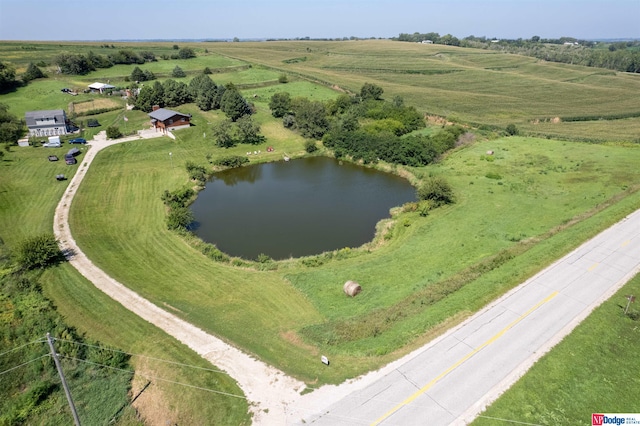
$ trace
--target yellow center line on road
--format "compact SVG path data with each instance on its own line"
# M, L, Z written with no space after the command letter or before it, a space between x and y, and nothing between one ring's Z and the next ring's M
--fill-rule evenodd
M597 263L593 264L589 269L588 267L588 272L591 272L596 269L599 265L599 263Z
M451 372L484 348L493 343L501 337L508 331L520 322L525 318L543 305L551 300L559 294L556 290L547 297L535 305L492 337L459 360L450 367L405 400L397 405L372 423L371 425L374 426L379 424L403 407L407 405L423 394L443 378Z

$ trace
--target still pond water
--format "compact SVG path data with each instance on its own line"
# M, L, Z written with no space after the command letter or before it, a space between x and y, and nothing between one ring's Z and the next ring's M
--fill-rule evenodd
M203 240L213 244L229 255L255 260L261 252L275 259L304 256L347 247L357 247L373 239L377 221L390 216L389 209L416 199L415 188L406 180L393 175L324 157L312 157L232 169L216 174L191 206L196 222L194 232Z

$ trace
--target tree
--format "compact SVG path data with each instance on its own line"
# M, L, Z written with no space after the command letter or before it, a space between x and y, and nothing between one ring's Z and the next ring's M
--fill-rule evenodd
M4 104L0 103L0 143L12 145L15 144L24 132L24 126L22 121L8 111L8 106Z
M245 115L237 120L237 125L239 140L242 143L252 144L255 145L261 143L265 140L264 136L259 134L260 130L260 126L254 121L250 115Z
M215 109L216 104L217 86L208 75L200 74L194 77L189 84L189 92L191 97L202 111L207 111Z
M220 103L221 110L234 122L244 115L248 115L251 112L248 104L233 84L230 83L222 96Z
M433 177L424 182L417 190L417 195L420 200L430 200L436 206L454 203L454 197L453 190L445 179L441 177Z
M26 71L23 75L22 77L23 81L28 82L39 78L43 78L46 77L45 75L40 68L39 68L33 63L29 63L29 64Z
M175 78L179 78L186 77L186 73L182 70L182 68L176 65L174 69L172 71L172 76Z
M83 75L95 69L93 65L89 62L85 56L76 54L63 53L53 58L53 61L59 68L62 73L76 75Z
M318 101L310 101L305 98L297 98L292 101L292 107L295 117L295 122L302 135L309 138L319 139L329 130L329 124L325 107L323 103Z
M209 67L205 67L203 70L203 74L212 74L212 72L210 68Z
M213 136L216 141L216 145L220 147L227 148L233 147L236 144L232 134L233 128L232 121L227 119L214 124L212 127L212 132Z
M192 48L186 47L179 50L178 56L180 59L184 59L195 58L196 56L195 52Z
M269 102L269 107L272 111L272 115L277 118L283 117L283 116L291 111L291 100L289 92L276 92L271 98Z
M384 90L379 86L370 83L366 83L361 87L360 95L363 100L373 99L374 100L379 100Z
M140 81L146 81L146 77L144 73L140 67L136 66L132 71L130 75L130 80L135 82Z
M16 260L19 266L23 269L33 269L44 268L57 262L61 261L64 257L53 234L43 234L37 236L28 238L20 242L17 249Z
M162 86L163 88L163 100L164 106L173 107L181 105L190 101L191 97L189 93L188 86L183 82L178 82L171 79L166 80Z
M15 79L16 74L14 68L10 63L0 62L0 92L3 92L17 86L18 82Z

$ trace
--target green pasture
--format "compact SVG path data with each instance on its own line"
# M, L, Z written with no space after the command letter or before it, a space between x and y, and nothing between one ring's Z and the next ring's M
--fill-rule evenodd
M627 303L626 296L640 294L640 276L636 276L610 299L597 309L565 339L533 366L531 370L475 420L472 425L495 425L497 419L535 424L573 425L590 423L591 413L621 413L634 412L640 399L640 380L637 374L637 355L640 350L639 323L640 311L635 304L631 304L628 317L622 314Z

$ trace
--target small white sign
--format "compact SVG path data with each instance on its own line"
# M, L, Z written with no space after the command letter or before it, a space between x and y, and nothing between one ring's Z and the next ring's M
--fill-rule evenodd
M329 361L327 357L323 355L321 358L322 363L326 365L329 365Z

